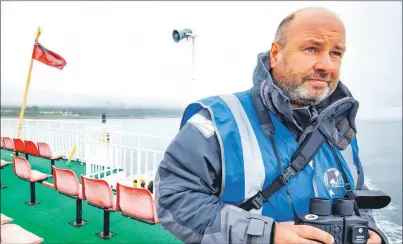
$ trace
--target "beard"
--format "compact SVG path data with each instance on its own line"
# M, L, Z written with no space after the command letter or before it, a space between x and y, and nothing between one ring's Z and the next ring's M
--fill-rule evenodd
M317 105L333 93L335 89L335 86L332 90L330 83L331 75L316 71L302 77L298 76L292 69L287 69L286 61L284 65L286 71L282 72L273 72L273 80L274 82L290 100L290 103L298 105L302 107ZM327 86L325 88L321 87L313 87L309 89L314 91L310 91L304 85L309 79L313 79L316 78L320 78L330 82L327 82Z
M325 99L332 94L333 91L332 91L328 85L325 89L322 88L318 88L314 90L316 90L313 95L311 91L310 93L307 88L303 86L304 82L298 85L292 85L292 83L287 83L280 81L277 85L290 100L290 103L299 105L303 107L316 105L323 101Z

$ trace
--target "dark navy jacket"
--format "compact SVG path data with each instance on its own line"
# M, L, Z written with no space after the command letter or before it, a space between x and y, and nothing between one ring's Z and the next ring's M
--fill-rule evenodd
M223 203L219 198L222 179L222 163L221 152L216 133L212 124L210 113L204 109L196 115L203 118L199 123L191 123L192 120L184 125L168 147L157 172L155 184L157 215L163 226L186 243L271 243L274 219L245 211L235 206ZM317 117L330 105L344 98L352 96L346 87L340 82L335 92L321 103L313 107L300 109L292 111L288 99L273 82L269 71L268 54L264 53L259 55L253 78L254 85L250 92L255 103L259 106L267 106L276 116L294 135L297 140L301 141L309 131L304 130L307 121ZM332 142L341 147L346 147L343 135L334 132L356 131L354 120L358 107L357 103L344 118L337 118L345 128L336 128L335 124L328 123L325 127ZM362 210L360 214L370 221L370 228L375 231L382 237L384 242L388 242L387 237L377 225L370 210ZM363 178L357 182L357 189L364 189ZM262 82L267 83L263 87Z

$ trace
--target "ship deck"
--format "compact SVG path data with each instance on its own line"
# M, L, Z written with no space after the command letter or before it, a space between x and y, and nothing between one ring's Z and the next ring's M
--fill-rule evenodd
M1 212L14 220L12 223L16 224L40 237L44 238L44 243L157 243L181 243L177 238L166 230L160 224L152 225L122 216L122 212L112 212L110 216L110 231L117 235L108 240L103 240L95 235L103 229L103 210L90 206L85 200L83 203L83 219L89 222L80 228L73 227L68 223L75 219L76 208L76 204L75 200L59 193L55 190L42 184L36 184L36 200L41 203L30 207L24 203L30 200L30 190L29 183L20 179L14 175L13 166L9 165L1 170L1 183L8 187L1 190ZM44 173L50 173L50 161L42 158L30 156L29 161L31 165L32 169L38 170ZM61 168L67 168L73 170L80 179L80 174L85 174L85 165L73 161L68 165L66 165L66 159L55 161L55 166ZM12 161L11 155L11 151L1 149L1 158L6 161ZM53 179L50 179L46 182L53 183Z

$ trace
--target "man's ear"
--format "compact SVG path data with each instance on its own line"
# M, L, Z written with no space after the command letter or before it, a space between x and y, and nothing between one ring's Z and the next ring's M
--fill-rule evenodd
M271 46L270 55L270 68L274 68L278 63L279 57L280 48L281 48L279 44L275 41L274 41Z

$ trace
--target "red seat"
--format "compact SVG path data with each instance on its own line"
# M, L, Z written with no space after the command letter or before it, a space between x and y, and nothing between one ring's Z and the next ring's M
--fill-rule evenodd
M1 142L1 148L5 148L4 141L3 142L3 137L0 138Z
M13 140L9 137L3 137L4 147L5 149L9 150L14 151L14 145Z
M14 148L15 153L16 151L16 156L18 156L18 153L25 153L25 144L21 139L17 138L13 138Z
M12 164L12 162L8 162L1 159L1 164L0 169L2 169L7 166L11 164ZM5 186L0 183L0 189L7 188L7 186Z
M37 143L38 147L39 155L44 158L53 159L53 160L62 158L65 155L54 155L51 150L49 145L47 143L43 142L39 142Z
M30 155L38 157L40 156L39 153L39 151L37 146L34 142L27 140L25 140L25 158L28 159L28 155Z
M40 183L47 179L52 177L52 175L42 173L36 170L32 170L30 165L29 162L25 159L26 158L13 156L14 171L15 175L24 180L30 182L31 197L31 201L30 202L26 202L26 204L31 206L40 203L35 200L35 184L36 182Z
M116 198L113 194L111 188L105 180L101 179L94 179L86 177L81 174L81 178L83 193L83 199L88 201L90 205L100 208L104 210L104 226L102 231L96 235L101 238L107 240L111 238L116 235L116 234L109 231L110 221L110 212L115 211L116 207Z
M76 220L69 223L78 228L88 223L86 222L88 221L82 220L82 187L78 180L77 176L72 170L66 169L61 169L53 166L54 185L55 189L59 191L60 193L73 198L76 199Z
M48 159L52 160L51 161L51 167L54 166L54 161L64 157L63 155L53 155L49 145L47 143L43 142L38 142L37 145L38 145L38 149L40 157Z
M121 185L120 183L117 183L117 197L116 210L122 212L126 216L136 219L145 221L151 224L159 223L159 221L156 214L155 205L152 195L149 190L142 188L138 188Z

